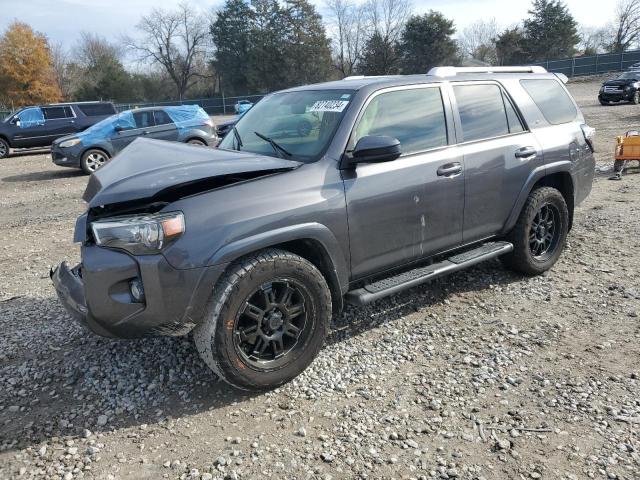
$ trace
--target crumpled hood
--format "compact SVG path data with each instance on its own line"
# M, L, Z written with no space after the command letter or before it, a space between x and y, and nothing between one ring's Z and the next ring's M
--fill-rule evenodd
M234 183L233 178L248 179L294 169L303 164L299 162L249 153L220 150L187 144L142 138L138 138L98 171L91 175L83 197L88 202L89 208L134 200L162 197L163 193L185 186L211 183L201 187L199 191L225 186L224 178L230 178L228 184Z

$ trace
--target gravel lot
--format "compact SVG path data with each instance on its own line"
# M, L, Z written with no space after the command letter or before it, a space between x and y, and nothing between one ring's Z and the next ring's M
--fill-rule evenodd
M335 321L334 329L318 359L301 377L281 389L262 395L243 395L218 382L202 363L189 339L109 340L90 335L72 323L58 303L48 276L49 268L64 259L77 260L79 251L71 242L74 219L85 209L80 198L88 177L54 166L46 153L14 156L0 164L0 478L196 479L336 478L580 479L585 478L640 479L640 301L638 241L640 237L640 176L629 173L622 182L608 182L615 135L638 126L640 107L629 105L601 107L596 100L597 81L569 84L591 125L597 128L598 172L592 195L577 211L567 250L553 270L537 278L522 278L493 262L360 309L349 308Z

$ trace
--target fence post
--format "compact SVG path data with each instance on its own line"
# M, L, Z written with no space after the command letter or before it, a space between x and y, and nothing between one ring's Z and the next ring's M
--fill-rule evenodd
M226 114L226 105L224 92L222 92L223 109L223 114Z
M571 73L571 77L573 77L575 74L575 57L572 57Z
M624 70L623 66L624 52L621 53L620 64L620 71L623 71Z
M599 72L599 64L598 66L599 59L599 54L596 54L595 63L595 73L598 74Z

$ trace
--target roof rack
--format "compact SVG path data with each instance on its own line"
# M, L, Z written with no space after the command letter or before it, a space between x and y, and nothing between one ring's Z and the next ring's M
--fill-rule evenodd
M441 77L450 76L454 76L461 73L547 73L547 71L544 67L533 65L531 66L505 66L469 67L455 67L451 66L435 67L429 70L428 75Z

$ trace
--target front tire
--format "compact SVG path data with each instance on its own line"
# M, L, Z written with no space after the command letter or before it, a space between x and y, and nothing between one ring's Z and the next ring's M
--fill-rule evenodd
M500 258L507 267L519 272L529 275L538 275L548 270L556 263L564 248L568 232L569 220L568 209L564 197L557 189L550 187L541 187L531 192L521 212L516 224L506 239L514 245L514 251Z
M332 310L331 297L327 283L318 269L304 258L282 250L270 249L248 257L232 265L216 286L201 324L194 331L194 339L197 350L204 361L218 376L236 388L255 391L270 389L286 383L305 370L319 352L329 328Z
M96 171L109 161L110 158L108 154L102 150L98 149L89 149L82 155L81 162L81 168L85 173L89 175Z
M203 140L196 138L192 138L187 141L188 144L199 146L206 146L206 144Z
M7 141L2 138L0 138L0 159L2 159L8 157L10 152L10 147Z
M610 102L608 101L603 100L599 100L599 101L602 106L606 106L610 105Z

